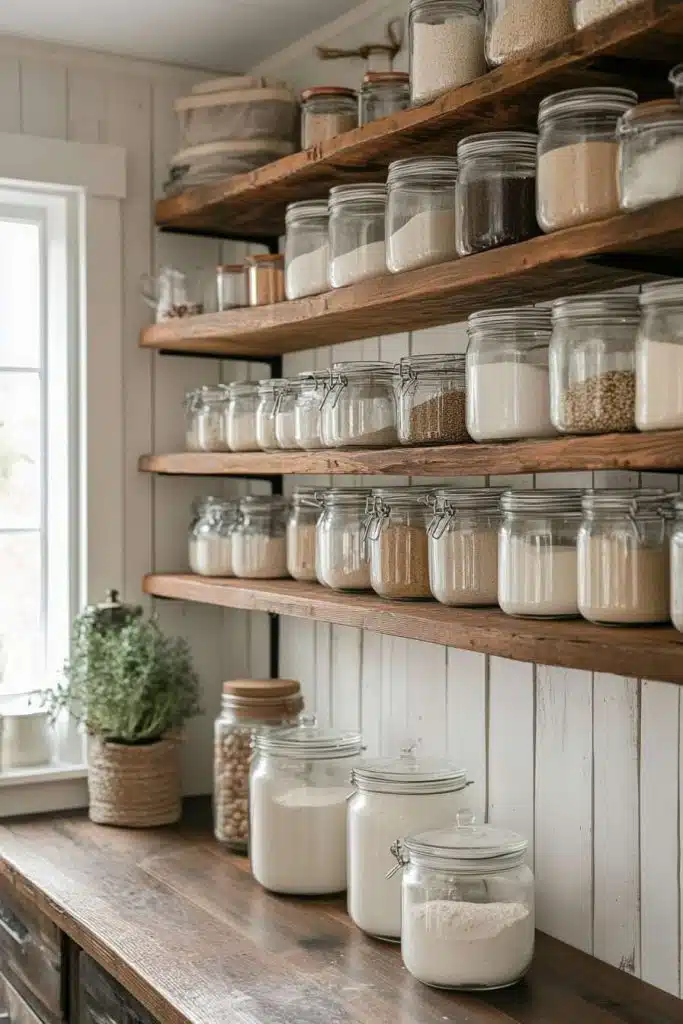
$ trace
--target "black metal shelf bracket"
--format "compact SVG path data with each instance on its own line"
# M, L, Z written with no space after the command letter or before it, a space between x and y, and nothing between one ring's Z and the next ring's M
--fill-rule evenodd
M650 275L654 277L677 278L683 278L683 256L675 253L668 255L641 253L620 253L616 252L596 254L584 257L585 262L601 267Z

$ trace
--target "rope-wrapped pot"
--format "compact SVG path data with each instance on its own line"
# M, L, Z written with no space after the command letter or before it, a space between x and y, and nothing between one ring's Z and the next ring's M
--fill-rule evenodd
M181 815L181 735L170 734L150 744L129 745L107 741L98 736L90 736L88 784L90 804L89 815L92 821L98 824L138 828L147 828L170 824L178 821Z

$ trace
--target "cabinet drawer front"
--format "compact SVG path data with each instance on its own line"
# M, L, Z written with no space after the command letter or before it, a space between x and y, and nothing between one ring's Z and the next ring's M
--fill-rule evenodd
M44 1016L51 1021L62 1019L61 950L61 935L58 928L35 906L17 894L5 879L0 878L0 970L11 984Z
M9 981L0 974L0 1023L5 1024L43 1024L40 1018L12 986Z
M79 990L80 1024L156 1024L155 1019L130 995L86 954L81 952L79 956Z

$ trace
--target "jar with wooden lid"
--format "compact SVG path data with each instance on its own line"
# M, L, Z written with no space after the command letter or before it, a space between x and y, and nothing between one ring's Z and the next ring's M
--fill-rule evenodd
M304 90L301 95L302 116L301 120L302 140L302 150L333 138L358 126L358 101L356 92L349 88L333 86L319 86Z
M408 108L410 104L410 81L408 73L396 71L369 71L364 76L361 88L359 106L360 124L363 125L388 116Z
M244 264L226 264L217 266L217 304L218 312L234 308L244 307L248 305L248 293L247 278Z
M245 264L248 276L248 283L249 305L256 306L278 303L285 300L284 254L259 254L246 257Z
M287 568L290 575L295 579L302 581L316 581L316 526L320 511L319 504L316 498L316 488L301 487L296 489L292 497L287 526Z
M214 833L217 839L236 851L247 852L249 829L248 799L249 775L255 733L295 723L304 705L299 682L285 679L235 680L223 683L222 709L214 725L214 791L213 795Z
M368 503L367 535L370 560L370 579L372 588L379 596L391 600L418 600L431 598L427 529L432 514L426 499L434 488L428 487L374 488Z
M626 111L617 124L617 135L619 142L619 198L621 208L625 210L637 209L678 196L683 195L683 108L676 100L657 100L640 104Z

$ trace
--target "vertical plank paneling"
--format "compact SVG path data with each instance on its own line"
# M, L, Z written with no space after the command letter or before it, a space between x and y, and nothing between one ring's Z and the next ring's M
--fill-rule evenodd
M67 139L67 70L65 66L53 61L43 61L33 58L22 58L20 69L21 93L21 133L37 136Z
M382 740L384 728L384 717L382 703L382 675L381 668L382 644L380 635L365 630L362 634L361 659L361 729L368 757L380 756L382 749Z
M400 638L381 636L381 705L383 718L382 725L382 754L397 754L406 743L415 739L413 725L408 718L408 646L410 641Z
M19 60L12 56L2 55L0 59L0 132L19 133L21 129L21 99L20 66Z
M115 82L125 82L125 79L111 80L93 70L80 68L69 68L67 76L68 118L67 131L69 140L94 143L107 141L107 97L114 99ZM151 190L148 186L139 197L129 182L129 192L132 198L141 200L148 208L151 200ZM148 123L146 134L146 144L151 147L151 123ZM115 140L122 145L124 140Z
M447 742L448 754L459 766L464 767L473 783L468 790L469 804L478 821L485 821L487 808L487 682L488 660L486 656L473 652L447 649Z
M352 627L336 626L332 634L332 652L333 680L331 702L331 722L335 729L348 730L358 729L361 721L361 647L360 643L361 631Z
M408 641L407 690L408 720L412 738L417 742L418 752L423 755L445 756L447 749L446 648L440 645L415 641Z

